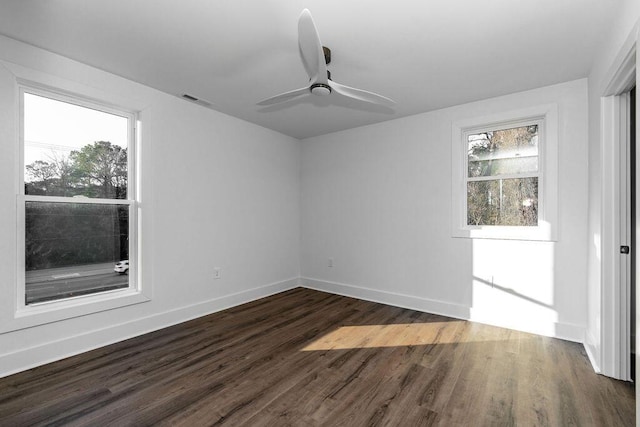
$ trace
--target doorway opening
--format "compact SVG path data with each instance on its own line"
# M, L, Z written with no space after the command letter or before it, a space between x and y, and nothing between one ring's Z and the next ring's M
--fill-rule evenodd
M631 173L636 170L640 154L631 140L633 132L631 126L635 126L635 92L631 93L636 85L636 47L634 38L611 73L610 79L601 99L601 136L602 184L601 250L600 254L602 263L600 297L600 333L598 371L604 375L627 381L631 381L632 357L636 348L634 341L636 316L632 311L636 309L635 298L632 305L632 295L636 286L631 286L637 255L640 251L640 247L632 238L631 234L637 220L635 206L636 179L631 179Z

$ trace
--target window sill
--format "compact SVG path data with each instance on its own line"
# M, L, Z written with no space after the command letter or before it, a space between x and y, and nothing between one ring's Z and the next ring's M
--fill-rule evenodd
M489 239L504 240L544 241L557 241L557 237L555 232L549 224L541 226L535 227L503 226L492 226L464 227L453 230L453 238Z
M13 319L0 326L0 333L8 332L63 320L95 313L150 301L150 297L142 292L134 289L126 289L124 290L116 290L93 295L80 296L63 300L38 303L16 309Z

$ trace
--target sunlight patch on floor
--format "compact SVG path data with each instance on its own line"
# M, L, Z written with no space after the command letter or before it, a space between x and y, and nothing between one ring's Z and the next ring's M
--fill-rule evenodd
M325 335L303 348L302 351L334 350L360 348L396 347L403 346L419 346L423 345L456 343L460 342L460 337L455 333L458 325L461 321L449 321L447 322L413 323L409 324L370 325L348 326L343 326Z

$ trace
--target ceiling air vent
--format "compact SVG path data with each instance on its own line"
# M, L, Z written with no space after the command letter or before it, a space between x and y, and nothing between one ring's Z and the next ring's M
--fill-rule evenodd
M191 95L187 94L182 94L182 98L206 107L211 107L212 105L211 103L205 100L197 98Z

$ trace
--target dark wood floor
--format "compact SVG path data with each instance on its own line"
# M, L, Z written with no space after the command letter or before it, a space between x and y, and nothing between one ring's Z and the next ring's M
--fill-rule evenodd
M0 426L63 425L185 425L308 426L312 425L389 426L499 426L519 425L530 426L634 426L634 386L595 374L579 344L299 288L18 374L0 380Z

